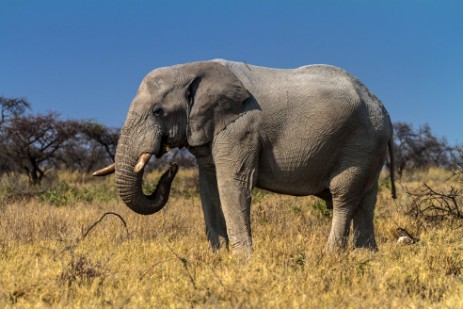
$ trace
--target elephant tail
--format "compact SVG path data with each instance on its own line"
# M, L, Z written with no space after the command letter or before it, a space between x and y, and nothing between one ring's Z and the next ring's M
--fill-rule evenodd
M390 169L391 192L392 198L395 199L397 198L396 192L395 181L394 170L395 172L394 163L394 145L393 140L391 137L388 142L389 155L390 159L389 169Z

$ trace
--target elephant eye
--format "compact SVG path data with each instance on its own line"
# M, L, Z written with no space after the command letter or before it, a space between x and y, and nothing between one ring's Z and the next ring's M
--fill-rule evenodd
M152 114L158 117L162 116L163 112L162 108L159 107L159 106L155 106L157 107L154 107L152 112L154 113Z

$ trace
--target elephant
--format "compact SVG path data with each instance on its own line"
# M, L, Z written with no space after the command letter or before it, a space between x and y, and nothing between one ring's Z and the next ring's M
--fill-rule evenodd
M146 195L141 191L144 167L152 156L159 157L174 147L186 147L196 157L199 170L199 191L209 247L215 250L225 246L234 252L252 253L251 223L250 219L251 191L255 187L282 194L297 196L313 195L323 199L332 211L332 223L326 246L328 251L346 247L352 222L354 247L377 250L373 220L380 173L389 154L392 195L395 199L393 164L393 131L389 114L380 100L357 79L345 70L329 65L308 65L293 69L275 69L219 59L195 62L155 69L145 76L130 106L116 149L115 164L94 174L102 175L114 172L120 196L127 206L138 214L149 215L162 209L167 201L171 183L178 168L175 164L171 165L158 183L154 194Z

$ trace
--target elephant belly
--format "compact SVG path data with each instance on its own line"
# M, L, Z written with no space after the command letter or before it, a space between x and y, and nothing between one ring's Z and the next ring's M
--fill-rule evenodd
M257 181L256 186L263 189L278 193L299 196L314 195L319 193L329 187L331 165L328 158L316 155L300 154L297 152L288 152L286 156L277 156L273 153L264 153L259 161Z

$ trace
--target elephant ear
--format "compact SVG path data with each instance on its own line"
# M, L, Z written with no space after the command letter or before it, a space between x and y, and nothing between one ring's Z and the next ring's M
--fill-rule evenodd
M187 137L189 145L194 146L198 146L203 145L211 141L215 135L240 116L244 109L243 103L250 95L240 81L231 71L221 64L213 62L200 62L191 64L188 69L192 70L196 76L191 83L189 87L189 114L187 130Z

